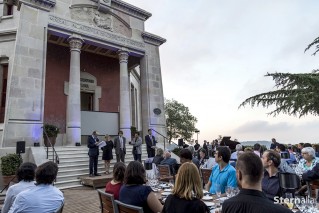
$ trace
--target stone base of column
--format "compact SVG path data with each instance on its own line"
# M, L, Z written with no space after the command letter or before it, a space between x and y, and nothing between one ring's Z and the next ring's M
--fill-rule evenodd
M80 144L81 144L81 128L79 127L67 127L66 131L67 135L67 145L75 145L73 146Z

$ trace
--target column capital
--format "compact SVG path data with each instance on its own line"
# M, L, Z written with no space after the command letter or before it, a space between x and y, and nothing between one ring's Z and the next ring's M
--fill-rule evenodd
M69 41L71 51L81 51L81 48L84 42L84 41L80 35L79 35L74 34L72 35L68 38L68 43Z
M128 63L128 57L129 57L128 53L128 49L126 48L122 48L116 53L118 53L119 59L119 63Z

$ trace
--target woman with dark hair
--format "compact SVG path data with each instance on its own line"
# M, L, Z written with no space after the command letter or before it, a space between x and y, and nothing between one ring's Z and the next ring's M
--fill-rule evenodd
M179 213L209 213L209 209L201 199L203 196L203 190L200 177L199 172L197 168L193 163L186 162L181 165L179 169L176 180L172 195L169 195L166 200L163 209L162 213L172 213L170 212Z
M203 166L207 160L206 153L206 151L204 148L200 149L199 154L200 159L199 157L199 163L200 167L204 167Z
M120 162L118 162L114 165L113 170L113 179L109 182L106 185L105 192L110 193L114 195L114 199L118 200L119 198L119 193L120 189L123 184L124 176L126 167L124 163Z
M105 174L110 174L109 170L110 166L110 162L113 158L112 150L114 146L113 141L112 141L110 136L107 133L105 136L105 143L106 145L101 148L103 151L102 160L104 160L105 164Z
M156 196L152 190L150 186L142 185L146 183L146 177L145 170L143 166L139 161L133 161L129 163L126 169L124 179L124 184L121 188L120 193L119 200L124 203L136 206L143 207L144 213L161 212L163 207Z

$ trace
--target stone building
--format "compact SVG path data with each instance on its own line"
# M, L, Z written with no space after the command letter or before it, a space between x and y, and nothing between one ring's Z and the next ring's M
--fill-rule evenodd
M42 127L45 123L54 124L60 128L60 133L57 139L57 145L75 145L79 143L86 143L86 138L94 130L98 130L102 134L117 135L118 130L123 130L125 136L130 139L130 127L134 126L145 135L148 128L152 128L162 134L166 135L164 104L159 48L166 40L158 36L145 31L145 22L152 14L120 0L0 0L0 113L0 148L15 146L16 141L26 141L26 146L32 146L36 142L43 143Z

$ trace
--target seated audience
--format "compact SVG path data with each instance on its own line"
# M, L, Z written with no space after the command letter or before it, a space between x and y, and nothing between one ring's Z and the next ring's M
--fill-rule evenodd
M315 150L311 147L306 147L302 149L301 152L303 159L300 160L298 166L302 171L307 171L313 169L318 162L319 164L319 159L315 157Z
M173 176L175 173L175 168L178 163L177 163L176 159L175 159L171 157L171 153L168 151L166 151L164 155L164 159L161 161L160 165L169 165L170 167L170 171Z
M20 212L27 213L50 213L54 212L63 204L64 200L63 193L59 189L52 185L57 176L58 168L57 164L51 161L47 161L49 162L44 163L37 168L35 173L36 181L36 187L31 188L18 194L9 212L10 213L16 213Z
M185 163L186 162L192 162L197 166L195 167L199 168L199 160L195 157L193 157L190 150L188 149L182 149L180 152L180 160L181 164Z
M261 157L261 145L259 143L255 143L257 144L254 144L253 148L253 152L258 156Z
M200 167L204 167L203 166L207 160L206 153L206 151L203 147L201 150L200 148L199 155L200 156L199 163Z
M213 167L211 175L205 189L211 193L216 193L215 188L215 184L219 184L221 189L221 193L225 193L225 187L228 186L237 187L236 175L236 171L235 170L229 163L231 153L229 148L225 146L220 146L216 148L215 156L215 160L217 164Z
M214 165L215 167L216 163L215 158L213 155L214 152L211 152L212 155L209 155L209 158L203 166L202 168L212 169Z
M241 152L243 148L241 144L237 144L236 147L236 151L231 154L230 160L233 161L231 160L236 161L238 157L238 153L240 150Z
M113 179L106 184L105 191L106 192L114 195L114 199L118 200L119 198L119 193L120 189L123 184L124 176L125 172L125 168L126 168L125 164L121 162L116 162L113 168Z
M181 166L178 172L174 188L172 194L168 196L165 202L162 213L172 213L170 212L179 213L209 213L209 209L201 199L203 196L203 189L201 185L201 181L198 169L194 164L189 162L184 162Z
M231 163L230 161L230 165L234 167L235 169L236 167L236 161L232 161ZM245 152L243 151L238 151L237 158L242 154Z
M128 164L125 173L124 180L124 184L121 188L119 198L120 201L127 204L138 206L143 208L144 213L161 212L163 207L162 205L152 190L150 186L143 185L146 183L146 177L145 170L142 164L138 161L133 161Z
M156 164L156 166L159 165L162 160L164 160L163 154L163 152L164 154L163 149L159 148L156 150L156 154L153 159L152 163Z
M280 170L278 168L281 162L281 159L279 153L273 150L269 150L265 151L262 157L262 161L264 170L264 175L262 181L262 190L265 194L270 200L274 200L275 195L276 196L280 196L279 174Z
M6 193L6 195L2 209L1 213L7 213L11 207L17 195L21 192L31 188L35 187L35 180L34 182L35 175L35 171L37 167L34 163L26 162L25 161L18 169L16 173L16 176L19 182L9 187Z
M263 175L263 166L262 162L258 156L253 153L244 153L238 157L236 168L236 176L238 184L241 189L238 195L229 199L224 201L222 208L222 213L237 213L241 212L248 213L270 213L292 213L292 211L285 207L268 200L266 196L262 192L261 182Z
M200 165L199 162L197 155L195 154L195 150L193 146L191 146L187 148L191 153L192 157L192 162L199 168Z
M315 167L314 166L312 170L309 170L302 174L302 179L303 181L307 181L318 180L319 178L319 164L316 164Z

